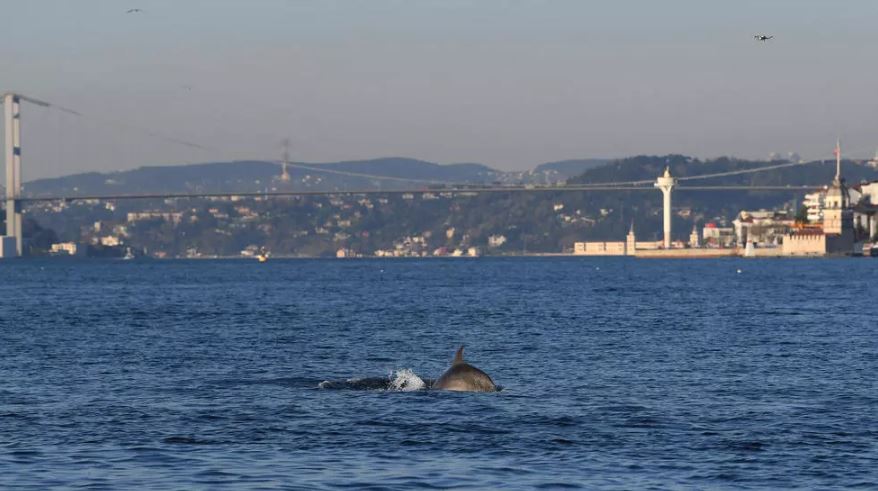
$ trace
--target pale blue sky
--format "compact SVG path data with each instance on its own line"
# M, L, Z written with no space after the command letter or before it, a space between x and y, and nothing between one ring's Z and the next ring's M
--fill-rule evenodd
M247 158L279 158L279 140L290 136L294 160L327 161L397 155L442 162L478 161L502 169L527 169L541 162L571 158L677 153L706 157L728 155L763 158L770 152L796 151L807 157L829 157L837 134L858 156L870 156L878 145L876 126L878 71L878 2L871 0L661 0L361 0L102 0L0 0L0 90L11 89L81 110L92 117L82 120L25 107L26 179L86 170L122 169L147 164ZM212 147L210 151L192 151L118 127L118 122L149 128ZM777 37L761 45L751 36L763 32ZM140 15L125 15L133 7L144 9Z

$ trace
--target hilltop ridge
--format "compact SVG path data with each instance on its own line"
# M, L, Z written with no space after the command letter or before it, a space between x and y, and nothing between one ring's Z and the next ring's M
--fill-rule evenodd
M27 196L69 196L158 193L298 191L371 190L386 190L415 188L433 184L464 184L487 185L495 183L556 184L578 174L583 170L605 164L606 160L595 159L542 164L533 170L521 172L500 171L479 163L463 163L441 164L403 157L389 157L376 159L327 163L307 163L291 162L289 167L290 181L280 181L281 163L257 160L247 161L218 162L165 166L144 166L132 170L104 173L93 172L29 181L24 186Z

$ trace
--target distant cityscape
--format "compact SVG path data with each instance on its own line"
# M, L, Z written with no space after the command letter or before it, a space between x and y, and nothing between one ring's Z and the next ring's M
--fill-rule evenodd
M841 149L839 144L835 149L836 161L836 173L831 183L820 190L806 194L798 212L784 209L764 210L741 210L732 222L732 226L720 226L715 222L706 223L700 233L694 224L687 242L672 239L671 194L676 184L668 169L657 180L655 186L663 191L663 240L653 242L638 242L633 224L624 242L575 242L573 254L591 256L683 257L711 257L732 256L755 257L804 256L819 257L829 255L878 255L878 245L873 249L873 242L878 236L878 181L864 182L848 187L842 173ZM875 167L878 159L874 159L866 164Z
M650 191L490 193L444 191L440 188L408 193L367 194L326 194L311 196L228 196L131 200L78 199L29 202L24 209L24 255L131 258L400 257L462 257L539 254L601 256L672 257L869 255L875 251L878 178L875 161L844 163L860 182L848 186L843 174L840 153L836 161L781 169L763 180L782 182L800 177L814 183L826 178L823 186L808 194L743 191L721 194L677 191L677 175L673 171L714 170L723 174L770 164L727 160L700 162L684 156L640 157L592 165L580 175L560 181L570 183L597 183L647 175L664 166ZM288 189L322 179L318 171L290 172L295 169L278 162L269 182L273 189ZM1 242L6 255L16 247L7 237Z

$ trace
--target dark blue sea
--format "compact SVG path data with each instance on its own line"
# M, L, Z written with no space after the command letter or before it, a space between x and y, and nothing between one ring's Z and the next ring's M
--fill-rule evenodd
M429 260L123 261L0 261L0 489L154 489L671 489L878 488L878 260L655 260L547 258ZM467 361L489 373L503 389L495 393L453 393L421 388L448 368L457 347L464 344Z

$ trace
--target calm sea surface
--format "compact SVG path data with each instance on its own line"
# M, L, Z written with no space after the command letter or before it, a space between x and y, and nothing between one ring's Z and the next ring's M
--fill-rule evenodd
M253 261L0 261L0 487L13 489L226 488L244 489L575 488L877 488L878 480L878 260L663 260L518 258L463 260L273 260L263 265ZM463 343L468 361L489 373L504 390L487 395L410 389L441 374Z

